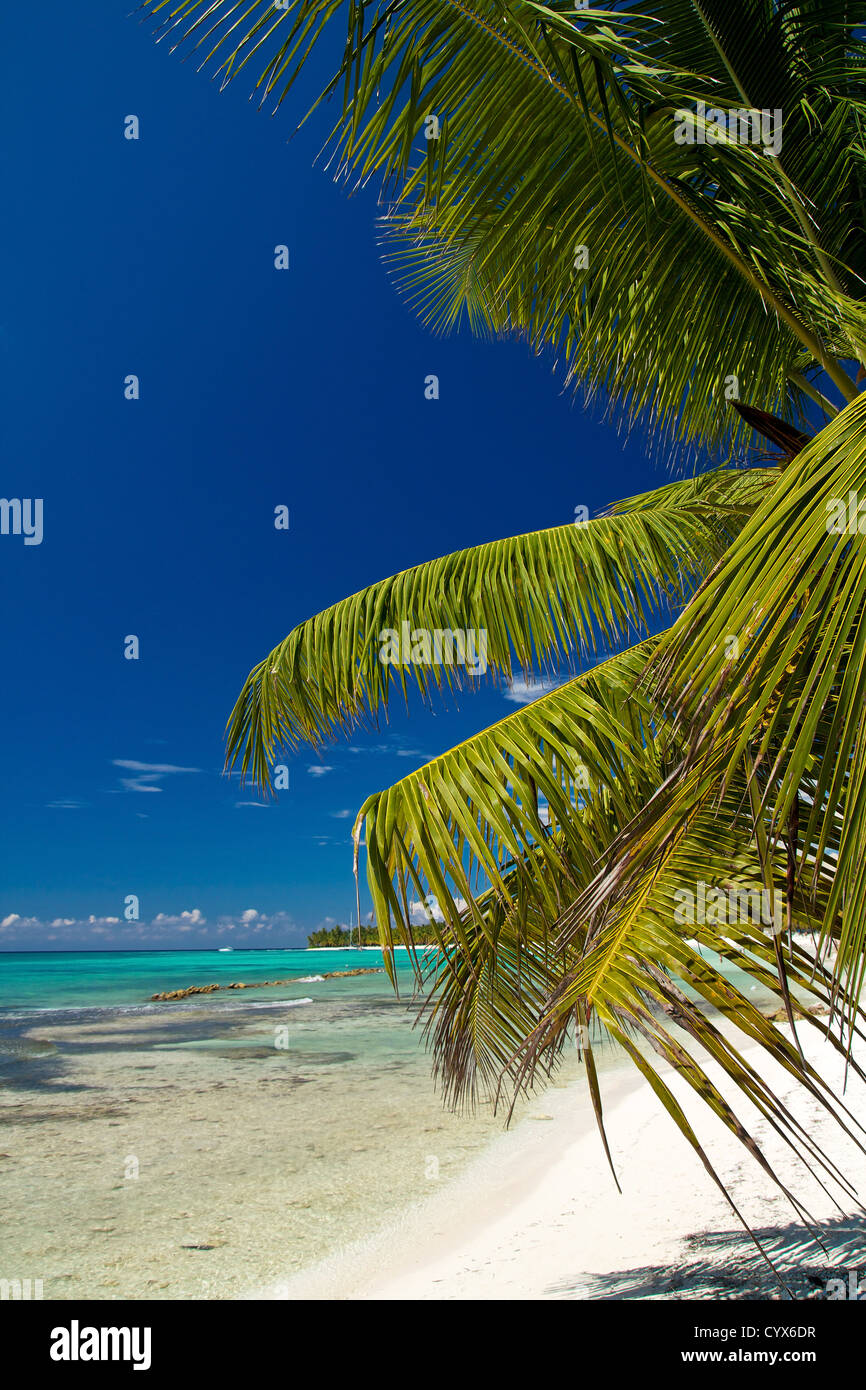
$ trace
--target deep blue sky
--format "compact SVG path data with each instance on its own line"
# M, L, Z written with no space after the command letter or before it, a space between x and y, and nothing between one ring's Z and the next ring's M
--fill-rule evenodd
M266 809L221 776L225 722L245 675L297 622L347 593L420 560L489 539L571 521L577 504L595 508L664 480L635 439L626 450L611 426L584 412L546 362L520 344L432 338L397 297L376 254L374 193L349 198L314 161L329 125L324 115L289 141L303 102L290 99L275 120L257 111L241 81L225 92L151 38L152 25L127 16L130 0L93 0L85 7L51 1L4 15L2 298L0 353L4 386L2 496L44 499L44 541L26 548L21 537L0 536L3 678L0 918L5 949L237 943L291 945L328 917L345 921L353 904L348 813L368 794L513 708L496 689L463 699L460 712L418 715L329 751L317 776L314 755L291 760L291 790ZM113 926L128 893L140 897L141 922ZM127 373L141 377L141 400L123 400ZM290 271L273 269L275 244L290 246ZM274 531L273 508L290 507L291 531ZM124 660L123 638L139 635L141 660ZM441 399L424 400L426 374L440 377ZM127 114L140 118L140 140L123 139Z

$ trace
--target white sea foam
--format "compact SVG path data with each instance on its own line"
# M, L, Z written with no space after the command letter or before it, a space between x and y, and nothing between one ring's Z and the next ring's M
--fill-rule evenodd
M266 1000L244 1000L244 1007L255 1009L285 1008L311 1004L315 1002L311 996L298 999Z

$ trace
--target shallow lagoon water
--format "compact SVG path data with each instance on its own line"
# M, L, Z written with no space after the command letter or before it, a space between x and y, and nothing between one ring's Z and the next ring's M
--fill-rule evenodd
M0 1011L0 1278L42 1279L45 1298L205 1298L238 1296L254 1284L277 1279L358 1238L455 1175L504 1125L485 1105L474 1116L446 1112L430 1081L430 1066L407 998L397 1000L384 974L312 982L302 977L379 962L375 952L239 952L226 953L148 953L147 959L0 959L3 1007ZM213 981L290 978L298 985L193 997L177 1003L150 1003L149 993Z
M311 976L381 963L376 952L235 952L0 958L0 1278L43 1279L44 1298L232 1298L257 1285L282 1279L369 1233L456 1176L503 1130L505 1116L482 1104L473 1115L448 1112L434 1089L411 998L411 972L400 967L403 998L396 998L384 974L316 981ZM194 984L292 978L295 984L152 1003L149 994ZM568 1053L556 1085L569 1085L582 1070ZM623 1066L615 1049L601 1049L601 1072ZM582 1086L576 1102L589 1105Z

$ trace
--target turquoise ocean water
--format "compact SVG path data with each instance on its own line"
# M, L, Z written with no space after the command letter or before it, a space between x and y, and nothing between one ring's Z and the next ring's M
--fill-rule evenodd
M267 980L292 981L290 985L256 989L254 996L233 991L206 996L210 1005L292 997L292 987L311 983L310 977L337 971L383 967L383 954L376 949L316 950L279 948L266 950L216 950L109 952L48 952L0 953L0 1019L25 1011L94 1008L143 1008L155 993L214 983L224 986L235 981L253 985ZM326 981L329 997L364 996L392 990L387 978L381 974ZM406 951L395 954L401 992L412 991L412 976ZM725 967L726 976L747 994L755 990L740 972Z
M55 952L0 953L0 1011L143 1006L154 993L212 983L224 985L233 982L254 983L270 979L298 979L333 971L383 966L382 952L374 950L335 950L275 949L219 951ZM398 969L409 980L410 972L398 953ZM356 977L352 989L364 990L364 977ZM369 976L381 986L385 977ZM272 991L261 990L256 992L266 998ZM330 981L331 987L339 987L340 981Z

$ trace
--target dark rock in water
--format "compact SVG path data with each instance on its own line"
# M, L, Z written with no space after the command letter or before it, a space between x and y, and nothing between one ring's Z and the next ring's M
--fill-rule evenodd
M150 998L154 1002L179 1000L195 995L206 994L223 989L237 990L241 989L282 986L291 986L299 982L295 979L278 980L246 983L242 982L234 982L222 986L215 983L204 986L191 986L181 989L153 994ZM330 972L322 975L322 979L337 978L384 973L384 967L372 967Z
M341 971L327 972L321 977L325 979L384 973L384 967L376 968L358 968Z
M192 995L211 993L220 989L220 985L215 983L205 986L192 986L177 990L158 993L151 996L151 1001L164 1001L182 999Z

